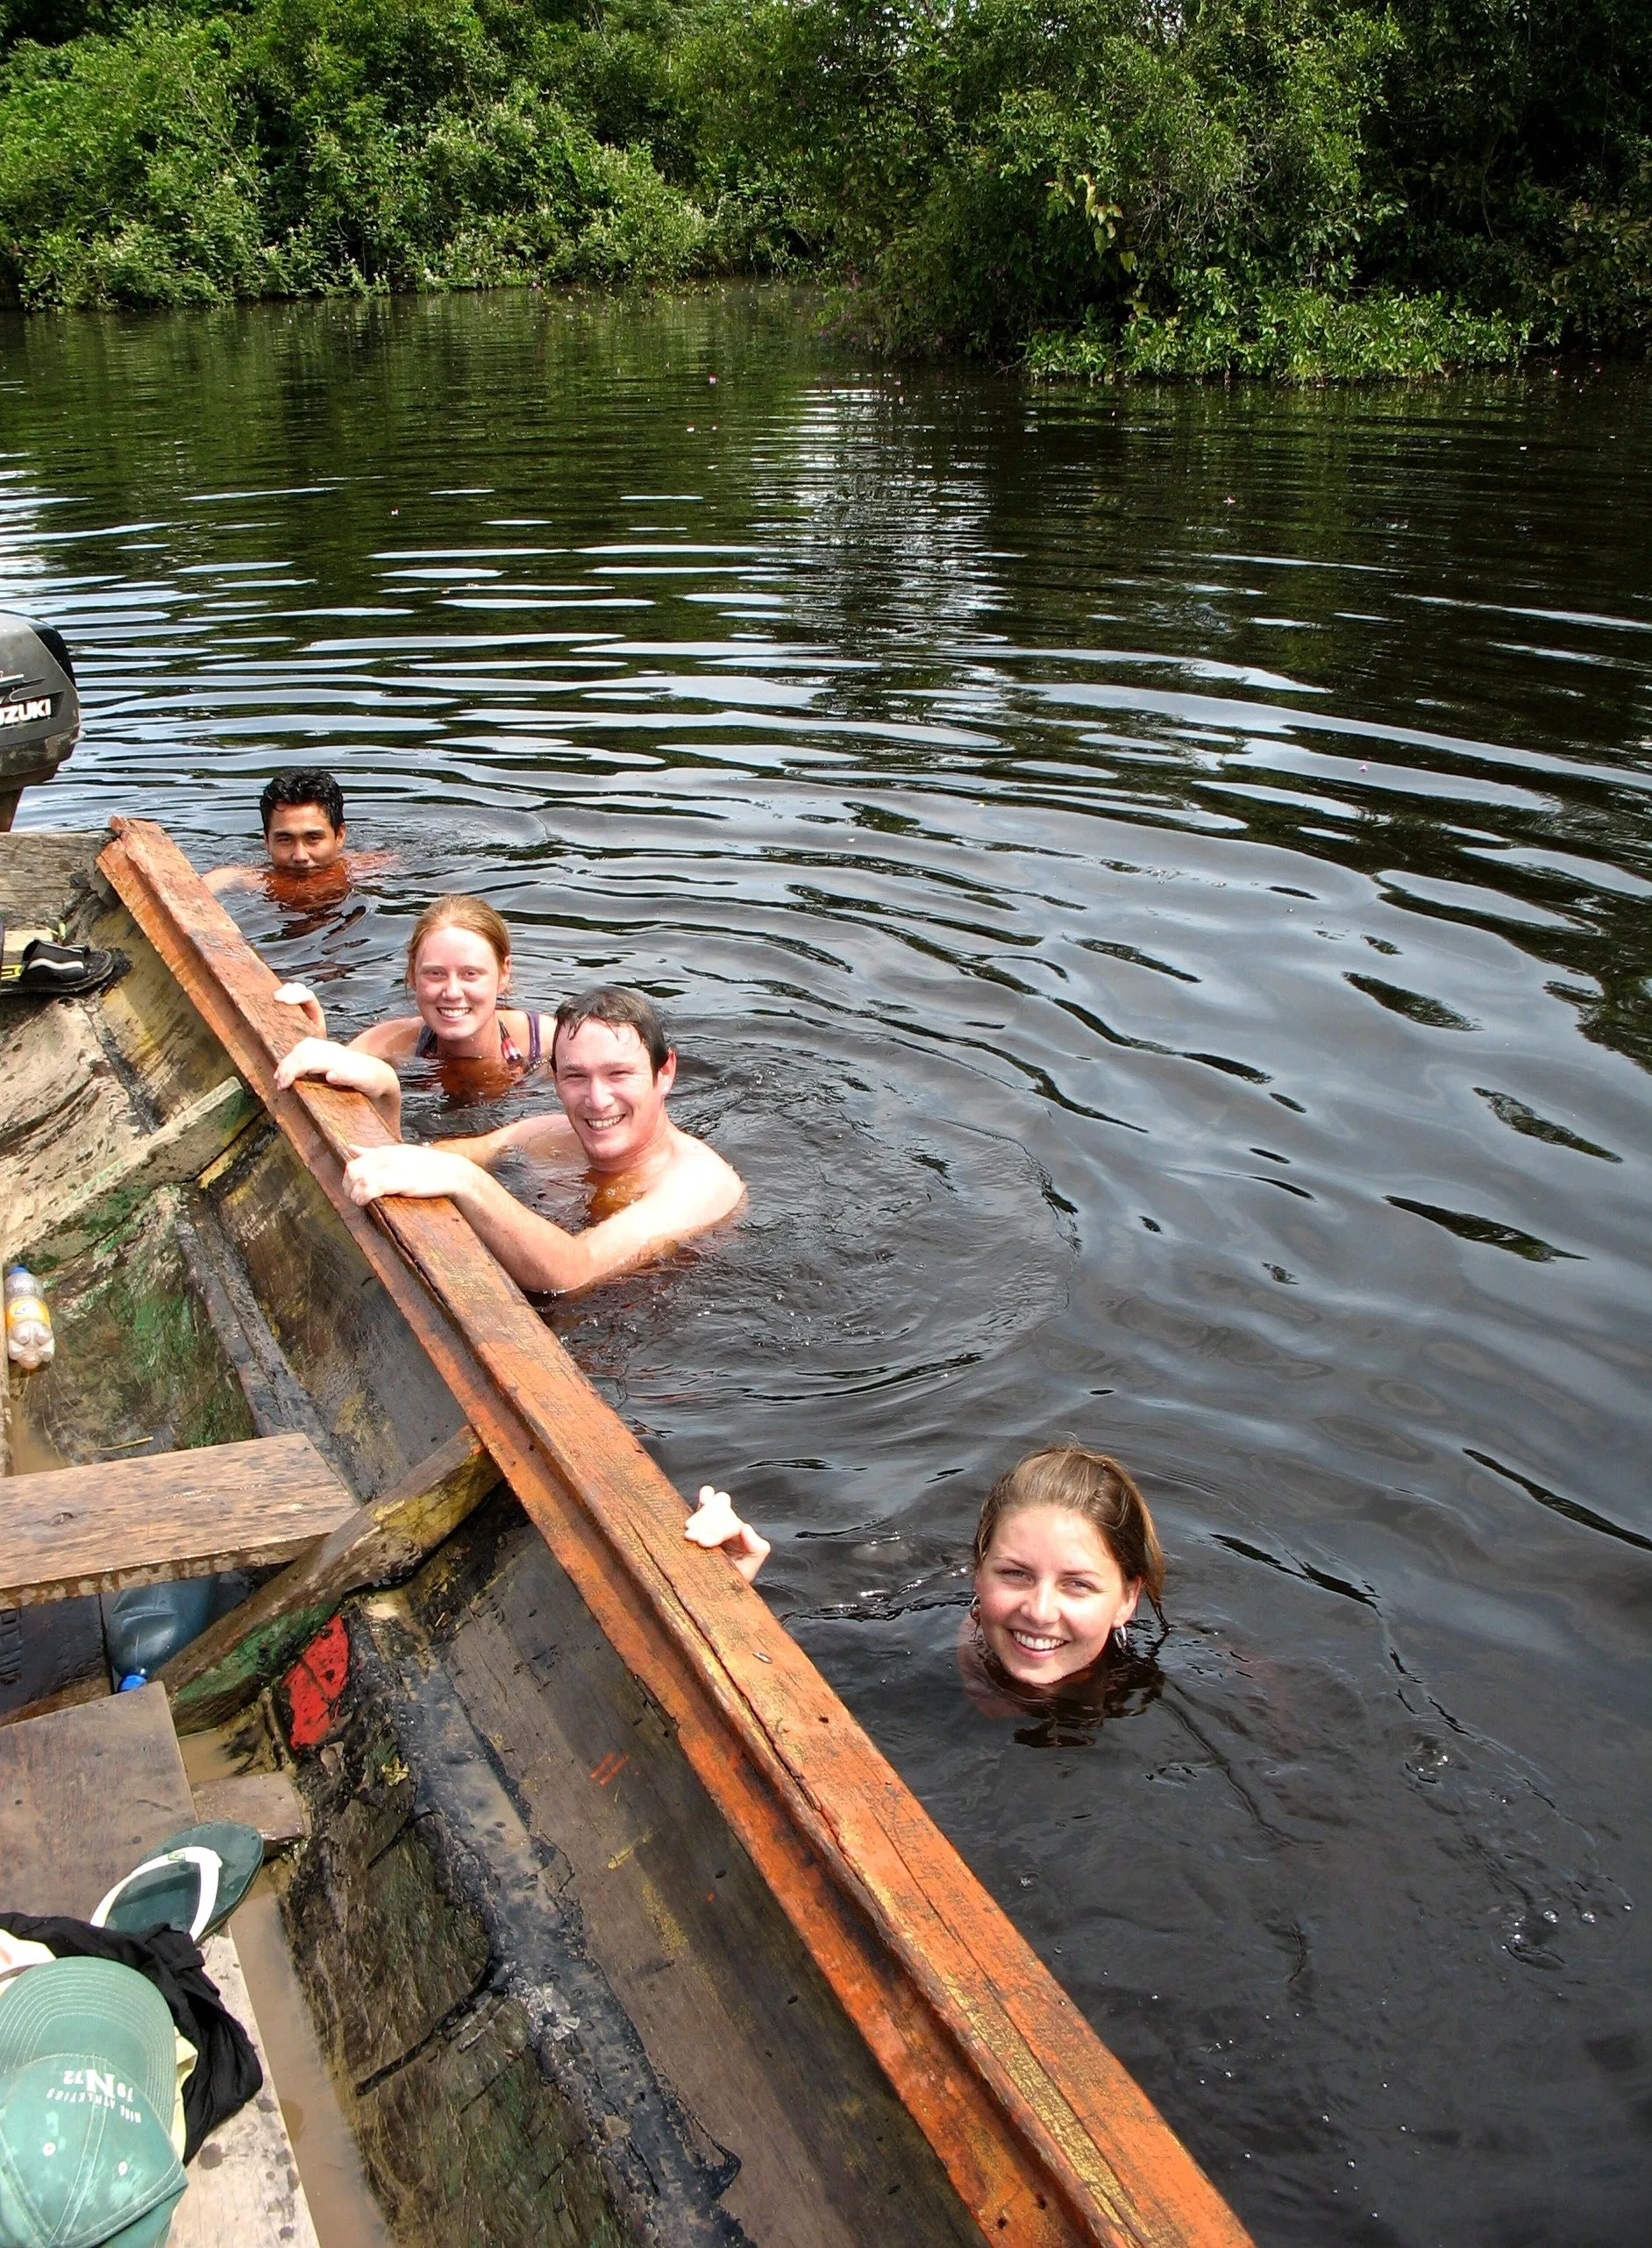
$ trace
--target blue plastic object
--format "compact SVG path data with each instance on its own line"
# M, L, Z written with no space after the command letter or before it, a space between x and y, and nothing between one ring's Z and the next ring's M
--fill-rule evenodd
M106 1653L112 1677L122 1692L143 1684L205 1628L212 1615L217 1590L217 1578L207 1577L133 1587L103 1600Z

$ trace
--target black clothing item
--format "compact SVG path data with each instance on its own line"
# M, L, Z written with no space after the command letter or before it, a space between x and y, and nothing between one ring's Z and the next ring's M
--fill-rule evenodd
M182 2089L186 2140L183 2159L189 2164L217 2125L239 2110L260 2088L264 2081L258 2057L243 2027L224 2005L218 1990L205 1972L202 1953L183 1931L160 1926L143 1937L97 1927L75 1918L0 1911L0 1928L18 1938L43 1944L57 1958L103 1958L137 1970L151 1981L167 2003L177 2029L196 2049L197 2061Z

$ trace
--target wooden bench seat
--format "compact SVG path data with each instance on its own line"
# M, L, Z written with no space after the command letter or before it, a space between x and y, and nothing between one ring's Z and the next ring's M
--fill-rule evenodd
M0 1901L9 1910L85 1917L111 1885L167 1836L194 1823L197 1814L162 1687L151 1686L0 1728ZM238 2114L218 2126L189 2168L189 2185L173 2218L167 2248L317 2248L317 2237L231 1936L226 1929L204 1945L207 1969L258 2050L267 2076L263 2089Z
M289 1434L8 1477L0 1510L0 1609L156 1582L291 1562L357 1512L355 1502L306 1435Z

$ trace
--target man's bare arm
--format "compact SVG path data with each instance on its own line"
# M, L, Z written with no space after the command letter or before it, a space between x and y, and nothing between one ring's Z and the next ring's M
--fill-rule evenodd
M443 1152L458 1155L484 1170L489 1170L509 1152L515 1151L547 1156L566 1151L575 1143L572 1128L563 1115L554 1113L522 1119L488 1134L444 1138L431 1144Z
M454 1202L482 1241L521 1287L538 1292L566 1292L615 1276L716 1223L738 1206L744 1189L727 1164L686 1166L614 1216L574 1235L521 1204L484 1170L465 1157L432 1148L399 1145L362 1151L348 1165L345 1180L353 1199L362 1206L382 1196L446 1197Z
M227 893L257 886L262 878L260 870L246 864L228 864L208 870L202 877L204 885L214 895L220 896Z

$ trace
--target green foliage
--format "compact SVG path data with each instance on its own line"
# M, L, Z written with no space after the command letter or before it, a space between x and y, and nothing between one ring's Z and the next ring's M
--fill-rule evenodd
M1554 0L708 0L678 58L682 99L697 117L705 196L761 215L751 233L837 271L845 329L887 351L967 349L1013 359L1037 334L1036 364L1270 373L1404 372L1510 356L1525 331L1551 340L1645 338L1652 300L1648 241L1652 69L1646 0L1584 0L1584 30ZM1551 57L1532 55L1535 16L1556 33ZM1501 224L1489 232L1481 203L1495 178Z
M1091 324L1077 331L1035 336L1026 352L1026 370L1036 378L1109 381L1122 377L1263 376L1295 382L1436 375L1469 366L1506 363L1518 357L1528 339L1526 328L1501 316L1469 314L1437 295L1406 295L1382 288L1356 298L1309 286L1281 283L1238 300L1214 273L1186 290L1178 310L1163 317L1138 311L1118 331Z
M1401 41L1385 80L1384 109L1374 120L1368 170L1387 213L1368 243L1367 270L1382 277L1441 288L1482 309L1502 309L1526 321L1544 343L1647 345L1652 312L1652 11L1643 0L1392 0Z
M125 301L174 303L256 292L277 281L264 255L256 174L236 145L230 42L218 25L182 20L157 25L143 40L93 34L58 51L26 45L11 59L0 105L0 257L25 302Z
M660 174L645 144L606 141L499 41L468 0L266 0L246 14L202 17L157 6L136 11L115 32L86 33L60 47L19 43L0 70L0 275L25 304L177 303L331 289L470 286L518 281L674 280L693 268L709 231L698 205Z
M1363 174L1365 125L1398 39L1387 15L1335 0L1210 0L1181 10L1129 0L965 0L944 11L855 0L714 0L680 52L682 96L698 115L708 194L786 214L800 244L844 277L844 324L887 351L958 348L1014 356L1029 333L1060 324L1122 334L1176 320L1201 289L1258 302L1263 292L1344 286L1371 210Z
M669 281L714 268L822 275L835 281L843 328L888 352L970 350L1055 373L1250 373L1300 381L1505 359L1531 339L1643 346L1652 326L1652 8L1647 0L0 0L0 286L27 303L189 302L266 293L553 281Z

